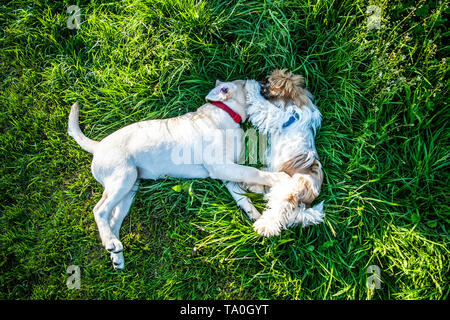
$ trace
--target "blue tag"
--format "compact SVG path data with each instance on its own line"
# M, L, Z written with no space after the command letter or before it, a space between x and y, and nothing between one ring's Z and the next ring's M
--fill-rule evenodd
M285 122L282 126L282 128L286 128L287 127L293 123L297 120L299 119L299 114L296 112L294 112L294 115L293 115L289 118L287 122Z

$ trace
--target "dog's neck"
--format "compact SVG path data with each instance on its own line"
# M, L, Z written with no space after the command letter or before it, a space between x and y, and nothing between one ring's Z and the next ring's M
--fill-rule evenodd
M247 117L246 106L244 106L240 103L234 99L233 100L232 98L222 102L225 104L235 112L239 114L240 115L242 119L242 123L244 123L246 121Z

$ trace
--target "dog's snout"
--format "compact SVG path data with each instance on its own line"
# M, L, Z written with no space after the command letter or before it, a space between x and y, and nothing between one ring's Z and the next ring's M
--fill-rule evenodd
M266 90L266 86L265 82L261 81L258 81L258 82L260 86L260 91L263 92Z
M260 93L263 97L267 98L269 91L267 87L266 83L262 82L260 82Z

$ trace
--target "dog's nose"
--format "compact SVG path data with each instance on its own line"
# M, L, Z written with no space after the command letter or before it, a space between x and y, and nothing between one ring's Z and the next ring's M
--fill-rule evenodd
M263 83L260 82L261 85L260 94L265 97L268 91L266 87Z

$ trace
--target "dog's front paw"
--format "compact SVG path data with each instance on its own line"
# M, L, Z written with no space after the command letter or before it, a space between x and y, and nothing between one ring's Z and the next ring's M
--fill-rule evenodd
M122 251L123 250L123 246L122 244L119 240L115 239L110 239L105 245L106 250L110 252L111 253L118 253Z
M281 231L281 227L275 220L266 218L265 219L264 215L253 224L255 232L256 232L261 235L267 237L277 236L279 235Z

